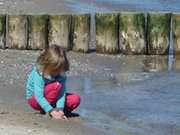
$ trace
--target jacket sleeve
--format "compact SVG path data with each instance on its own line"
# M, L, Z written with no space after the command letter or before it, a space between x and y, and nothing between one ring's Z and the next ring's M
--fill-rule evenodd
M41 107L43 109L44 109L45 112L48 112L53 109L53 108L45 98L44 95L44 87L45 83L43 77L37 73L36 72L34 79L34 85L35 91L34 89L34 94L37 101Z
M61 75L58 77L58 81L62 84L62 88L60 92L60 95L56 104L56 107L60 109L64 109L65 104L66 92L66 76L65 75Z

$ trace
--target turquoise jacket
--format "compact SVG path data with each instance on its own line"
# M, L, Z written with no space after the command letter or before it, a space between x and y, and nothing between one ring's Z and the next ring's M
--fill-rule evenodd
M27 79L26 90L26 98L29 99L34 95L37 101L41 107L46 112L48 112L53 109L53 108L45 98L44 95L44 86L49 83L56 81L58 81L62 84L62 88L60 92L59 97L56 103L56 108L60 108L63 109L64 107L65 101L66 87L65 89L66 76L64 75L59 75L54 77L50 76L49 75L48 79L44 78L38 71L36 67L33 67L32 71L29 74Z

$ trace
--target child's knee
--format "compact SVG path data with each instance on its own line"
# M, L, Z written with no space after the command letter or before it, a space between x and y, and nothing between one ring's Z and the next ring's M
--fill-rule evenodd
M57 91L58 94L62 87L62 84L60 82L56 81L56 82L51 83L45 86L45 94L46 94L53 91Z
M51 103L55 103L57 99L57 98L59 95L60 91L62 87L62 84L60 82L56 81L57 82L54 82L50 84L48 84L45 88L45 95L44 95L48 102Z
M81 99L79 95L75 94L73 94L73 101L77 108L77 105L78 107L81 101Z
M77 108L80 104L81 100L80 96L74 93L67 93L66 102L66 111L69 111L70 112Z
M77 100L78 106L80 104L81 100L80 96L78 94L77 96Z
M56 82L51 83L52 87L52 89L56 90L60 90L62 88L62 84L60 82L56 81Z
M27 103L28 101L28 103L33 109L38 111L42 109L41 108L36 99L34 95L32 98L28 99Z

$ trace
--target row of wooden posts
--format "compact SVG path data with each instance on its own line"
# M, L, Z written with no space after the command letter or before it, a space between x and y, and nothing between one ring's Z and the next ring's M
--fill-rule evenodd
M134 12L123 12L121 13L96 13L95 18L96 32L94 33L96 38L96 52L98 53L117 54L115 53L132 54L152 54L158 55L167 54L170 46L170 38L173 42L173 50L174 54L180 54L180 14L164 13L147 13L149 14ZM90 26L91 18L91 14L81 14L77 15L0 15L0 48L30 49L36 50L39 49L43 49L52 44L58 44L70 50L85 52L89 51L91 24ZM171 38L170 33L172 33L172 38Z

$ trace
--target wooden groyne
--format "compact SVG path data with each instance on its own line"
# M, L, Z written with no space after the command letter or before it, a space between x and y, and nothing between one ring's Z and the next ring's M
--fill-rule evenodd
M95 32L93 35L96 39L96 53L113 54L121 54L119 53L130 55L138 54L157 55L168 55L168 52L170 45L173 46L173 51L175 55L180 54L180 14L176 13L166 13L154 12L150 13L132 12L122 12L118 13L95 13ZM68 50L71 50L85 53L89 52L90 48L90 42L91 36L90 32L92 28L90 24L92 19L90 14L77 14L73 15L0 15L0 49L22 49L37 50L41 50L47 47L52 44L57 44L62 46ZM170 26L172 21L172 27ZM170 34L172 36L170 39Z
M173 48L174 52L175 55L180 54L180 14L173 14L172 17L172 30L173 40L174 50Z
M96 14L96 46L96 52L99 53L105 53L114 54L118 53L119 48L118 45L118 14L102 14L98 13L100 14Z
M119 38L120 44L119 42L120 49L123 54L146 54L146 47L145 30L145 15L142 13L133 13L123 12L125 13L120 13L119 22L120 25L119 30L120 34Z
M90 36L90 14L86 14L82 15L75 15L73 16L72 25L72 50L80 52L88 52L89 48Z
M60 45L68 50L72 49L71 48L71 41L70 43L71 39L70 36L71 30L71 26L72 16L70 15L51 15L53 16L49 16L48 29L48 43L49 45L54 44Z
M20 49L26 49L28 43L26 42L28 42L27 37L28 39L28 27L27 16L22 16L23 15L19 16L7 16L6 34L7 38L6 37L6 42L5 47L9 48Z
M156 13L150 13L148 14L147 23L147 34L148 50L148 54L152 54L152 55L156 54L161 55L166 54L167 56L169 47L170 40L169 42L170 36L170 14Z

